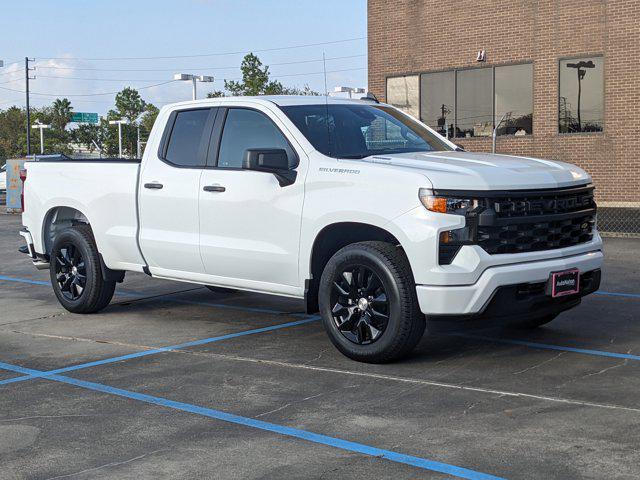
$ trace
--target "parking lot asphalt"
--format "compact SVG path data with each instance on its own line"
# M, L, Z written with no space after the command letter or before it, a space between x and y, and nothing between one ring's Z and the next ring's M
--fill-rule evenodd
M20 217L0 214L0 478L218 478L222 479L339 478L496 478L523 479L613 478L638 479L640 470L640 240L606 239L602 290L542 329L531 332L503 329L478 331L430 329L412 357L390 365L366 365L344 358L331 345L316 317L304 314L301 301L247 293L215 294L200 286L152 279L140 274L128 274L109 307L100 313L84 316L67 313L58 303L48 283L48 272L35 271L27 257L18 253Z

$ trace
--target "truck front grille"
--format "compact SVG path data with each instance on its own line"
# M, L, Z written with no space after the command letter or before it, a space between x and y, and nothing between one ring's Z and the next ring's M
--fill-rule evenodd
M523 223L498 226L484 226L478 227L477 242L482 248L490 254L518 253L548 250L572 246L591 241L593 237L593 230L595 223L595 216L590 214L561 220L540 221L533 223Z
M469 228L469 235L467 239L456 244L441 244L440 252L440 264L449 264L457 252L451 249L457 245L474 244L481 246L488 254L507 254L549 250L573 246L591 241L594 234L596 219L596 204L594 200L594 188L591 184L577 187L537 190L491 191L486 192L478 191L440 190L435 194L460 198L471 198L477 200L476 206L466 214L466 224ZM454 253L443 251L443 247L447 247Z
M595 223L596 206L592 186L533 191L517 191L506 193L496 193L485 199L485 209L478 215L476 243L490 254L517 253L556 249L577 245L592 240Z

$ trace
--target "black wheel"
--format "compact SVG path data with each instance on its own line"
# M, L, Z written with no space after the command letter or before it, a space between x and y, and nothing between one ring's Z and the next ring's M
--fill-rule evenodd
M404 253L399 247L383 242L360 242L343 248L329 260L321 277L319 289L319 304L324 326L332 342L343 354L355 360L371 363L385 363L401 358L413 350L422 337L425 327L425 319L418 306L415 286L409 263Z
M237 292L237 290L229 288L221 287L206 285L206 288L215 293L224 293L228 294Z
M538 328L553 321L559 314L552 314L541 317L524 321L516 321L514 326L519 329L533 329Z
M64 230L56 236L52 249L50 259L50 275L53 288L57 298L64 308L73 313L95 313L108 305L113 295L116 282L103 280L101 265L96 244L90 226L82 224Z

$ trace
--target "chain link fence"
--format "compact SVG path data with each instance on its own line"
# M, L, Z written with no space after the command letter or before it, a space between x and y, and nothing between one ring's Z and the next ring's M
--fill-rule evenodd
M603 236L609 236L633 238L640 238L640 203L622 202L598 202L598 229Z

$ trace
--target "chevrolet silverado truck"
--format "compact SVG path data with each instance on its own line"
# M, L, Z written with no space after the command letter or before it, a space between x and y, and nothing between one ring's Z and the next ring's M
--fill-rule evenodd
M530 327L539 326L580 303L582 297L598 289L603 258L601 239L596 229L596 206L590 177L582 169L564 162L465 151L412 117L374 99L353 100L307 96L266 96L211 99L173 104L161 109L141 160L44 160L27 163L24 179L23 247L38 268L49 269L53 291L64 308L75 313L94 313L106 307L127 271L217 288L236 289L305 299L308 312L320 312L326 333L337 348L348 357L365 362L388 362L408 354L422 338L427 320L452 319L503 320Z

